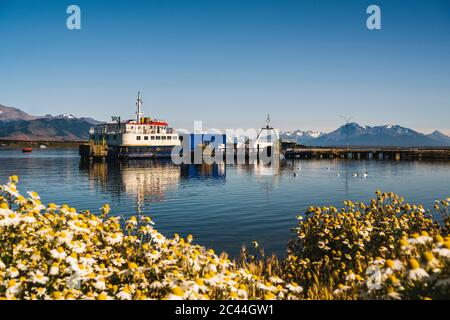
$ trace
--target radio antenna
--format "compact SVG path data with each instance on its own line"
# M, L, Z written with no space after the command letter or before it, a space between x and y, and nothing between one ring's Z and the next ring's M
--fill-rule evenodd
M136 101L137 111L136 113L137 117L137 123L139 123L141 122L141 118L143 114L141 111L141 106L143 103L141 96L141 92L139 90L138 92L138 96Z

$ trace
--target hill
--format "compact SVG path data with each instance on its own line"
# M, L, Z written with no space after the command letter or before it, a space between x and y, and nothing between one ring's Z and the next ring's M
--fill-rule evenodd
M0 105L0 122L5 122L21 120L27 120L25 121L32 120L33 120L39 117L32 116L21 110L17 108L2 106L4 105Z

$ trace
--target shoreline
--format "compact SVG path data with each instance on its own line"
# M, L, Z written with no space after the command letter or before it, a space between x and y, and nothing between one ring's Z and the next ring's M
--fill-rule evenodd
M35 140L31 141L19 140L4 140L0 139L0 149L5 148L13 148L34 147L39 148L40 145L44 145L48 148L77 148L81 144L87 142L83 141L57 141Z

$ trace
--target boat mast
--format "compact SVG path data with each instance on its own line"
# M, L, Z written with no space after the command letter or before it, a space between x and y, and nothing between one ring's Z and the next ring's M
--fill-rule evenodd
M256 140L257 141L258 141L263 131L266 130L266 133L270 132L273 129L270 125L270 115L267 115L266 122L266 126L265 128L261 128L258 133Z
M267 115L266 122L266 128L267 130L271 129L270 124L270 115Z
M143 103L141 98L141 94L139 90L138 92L138 97L136 101L137 111L136 113L137 117L137 123L139 123L141 122L141 118L143 114L142 114L141 110L141 106Z

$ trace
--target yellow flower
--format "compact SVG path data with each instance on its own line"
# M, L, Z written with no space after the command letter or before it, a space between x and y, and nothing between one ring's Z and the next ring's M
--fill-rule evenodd
M129 262L128 264L128 268L131 269L137 269L138 267L138 265L134 262Z
M172 293L177 296L182 296L180 297L184 296L184 292L180 287L176 286L175 285L172 289Z
M424 253L424 256L428 263L429 262L431 261L435 259L434 258L433 254L429 251L428 251Z
M394 266L394 261L390 259L387 259L385 263L388 268L393 268Z
M100 293L97 297L97 300L108 300L108 296L104 293Z
M196 282L195 280L196 284L198 284L200 286L204 286L204 282L203 279L199 278L197 280L196 278Z
M275 296L273 293L269 292L267 292L264 296L264 300L272 300L276 297Z

